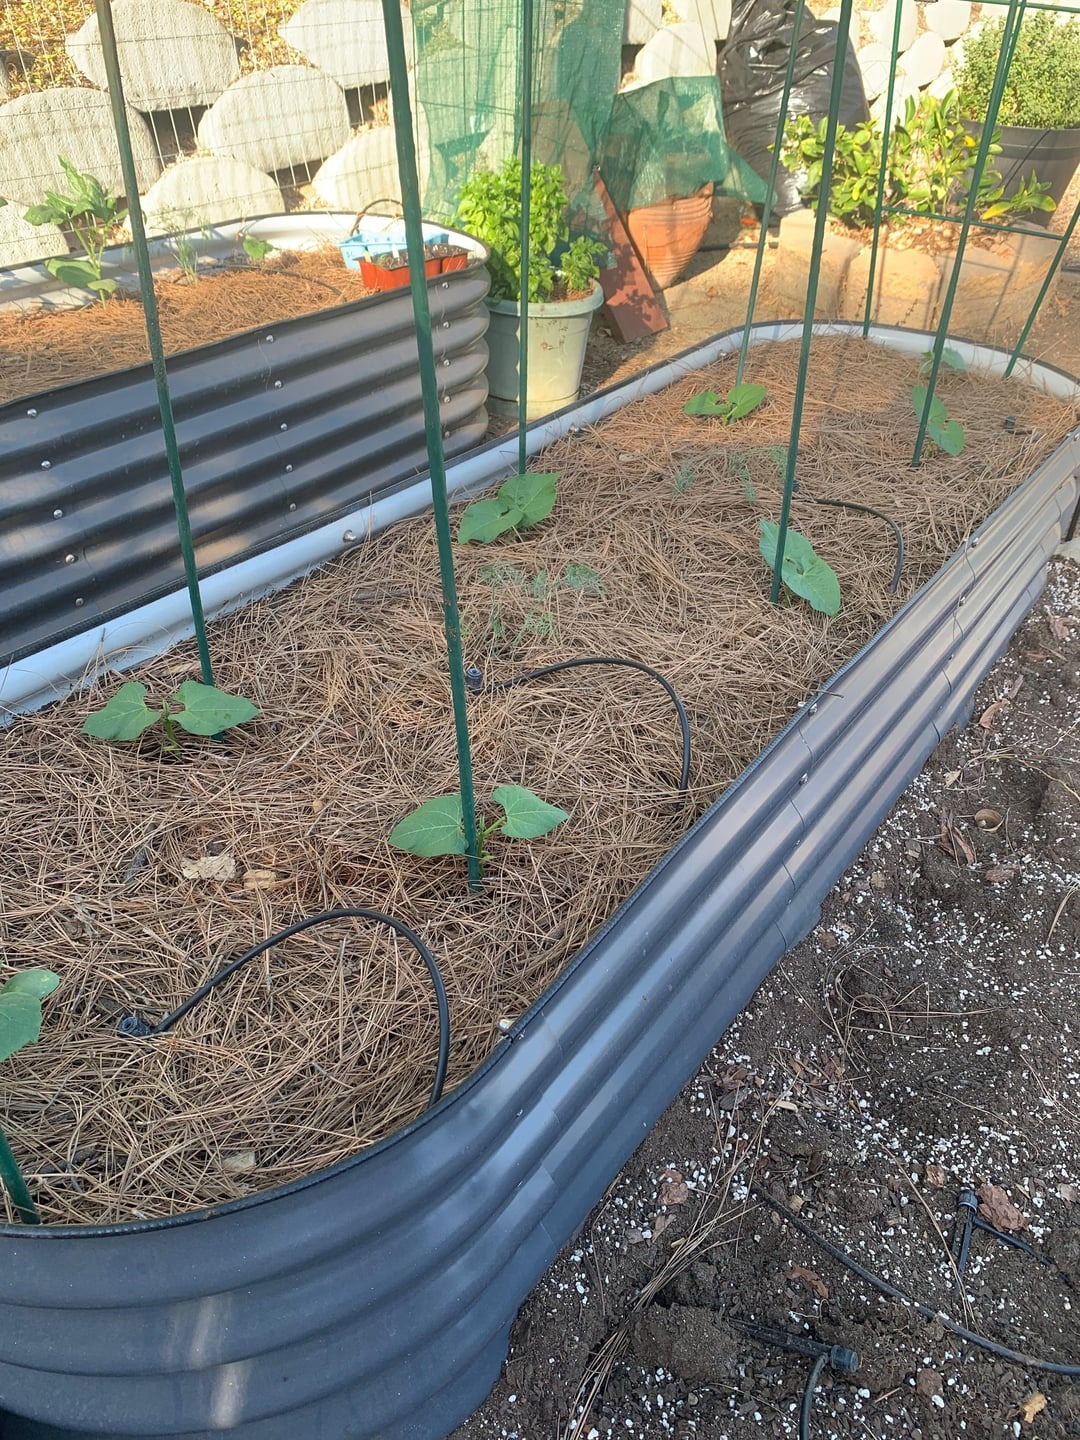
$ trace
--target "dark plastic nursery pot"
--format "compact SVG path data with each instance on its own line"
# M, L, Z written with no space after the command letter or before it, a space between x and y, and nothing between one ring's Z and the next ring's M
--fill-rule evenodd
M1049 187L1049 193L1056 205L1060 205L1080 164L1080 128L1064 129L1040 129L1007 125L1000 128L1001 153L991 161L1001 173L1007 195L1012 195L1022 182L1030 181L1032 174ZM1021 218L1020 223L1047 226L1054 212L1033 211ZM981 136L982 124L968 121L968 128L974 136Z

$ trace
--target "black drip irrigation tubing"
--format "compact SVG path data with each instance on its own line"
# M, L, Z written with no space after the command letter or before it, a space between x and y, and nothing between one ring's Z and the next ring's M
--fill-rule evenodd
M954 1335L1001 1358L1025 1368L1070 1378L1080 1378L1080 1365L1046 1360L1011 1349L968 1329L941 1312L916 1299L867 1268L841 1248L820 1234L755 1185L754 1193L784 1221L850 1271L878 1291L915 1309L923 1318L937 1323Z
M820 505L835 507L870 515L879 519L891 529L895 538L897 549L896 567L889 585L889 594L897 594L906 556L905 544L902 532L897 522L885 513L864 504L841 499L818 497L805 492L799 492L796 486L796 492L804 499Z
M859 1369L859 1358L856 1352L847 1347L827 1344L808 1337L745 1321L738 1320L731 1322L750 1338L789 1352L814 1357L814 1362L806 1384L800 1409L799 1440L809 1440L809 1426L815 1393L823 1370L827 1366L839 1374L853 1374Z
M438 965L431 951L414 931L402 922L382 912L365 908L342 908L325 911L303 919L277 932L231 961L195 991L188 999L153 1026L137 1013L128 1014L119 1023L119 1033L136 1038L153 1038L165 1033L232 974L258 956L287 939L314 926L341 919L367 919L386 925L413 946L426 966L434 989L438 1014L439 1036L436 1068L427 1109L436 1104L442 1095L448 1064L450 1040L450 1020L446 990Z
M626 657L602 656L591 656L576 658L543 666L504 680L485 682L481 670L471 666L466 673L466 684L471 693L478 695L487 692L510 689L529 681L553 674L592 665L619 666L636 670L649 676L664 688L676 710L682 738L682 759L679 783L680 809L688 794L691 763L691 738L689 721L684 704L673 684L662 673L645 663Z

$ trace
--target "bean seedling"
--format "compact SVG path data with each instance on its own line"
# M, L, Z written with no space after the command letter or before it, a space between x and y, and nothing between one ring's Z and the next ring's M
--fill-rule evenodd
M170 702L165 702L157 709L146 704L147 687L139 682L126 681L104 707L90 714L84 724L83 733L95 738L112 741L131 741L156 724L162 724L166 748L177 752L176 726L193 735L212 736L257 717L260 711L247 700L189 679L179 686Z
M458 538L460 544L474 540L489 543L508 531L517 531L545 519L552 511L556 498L556 484L560 473L527 473L513 476L501 486L496 496L474 502L465 509L459 523Z
M683 406L683 413L697 417L717 417L725 426L730 425L753 412L763 403L767 396L767 387L758 384L742 383L732 387L722 399L715 390L705 390L691 397Z
M781 575L784 584L792 593L808 601L815 611L834 617L841 609L841 593L837 575L830 565L817 555L810 541L798 532L789 528L786 534ZM779 525L761 518L759 549L770 570L774 569L779 539Z
M951 456L959 455L965 447L965 437L963 428L957 421L948 419L946 407L940 396L935 396L930 406L926 432L929 439L940 449ZM911 399L916 416L921 418L925 409L928 395L927 387L919 385L912 388Z
M120 197L109 192L95 176L81 172L68 160L58 156L59 163L68 179L68 191L46 191L45 202L28 208L23 218L32 225L69 225L83 247L86 258L56 257L44 261L47 272L62 282L97 294L103 304L118 287L117 282L102 276L103 253L112 230L127 219L127 210L119 204Z
M396 849L425 858L466 854L462 800L459 792L438 797L425 802L399 822L390 833L389 841ZM567 812L546 802L525 787L514 785L499 785L492 792L492 799L504 813L487 823L477 825L481 866L491 859L487 844L490 837L500 832L510 839L535 839L547 834L570 817Z
M26 1045L39 1039L42 1020L42 1000L59 985L59 977L48 969L30 968L17 973L0 987L0 1062L7 1060ZM40 1224L38 1213L4 1135L0 1131L0 1179L7 1190L23 1223Z

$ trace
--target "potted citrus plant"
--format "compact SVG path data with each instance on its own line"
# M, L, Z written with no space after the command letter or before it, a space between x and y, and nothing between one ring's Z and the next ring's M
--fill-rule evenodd
M565 179L560 166L535 163L531 167L528 288L528 356L527 405L530 418L555 410L577 398L592 315L603 302L597 260L605 248L585 235L570 240ZM522 259L520 242L522 161L513 156L497 171L476 172L461 188L454 223L489 247L491 274L488 378L491 397L508 403L517 400L522 280Z
M1006 81L998 117L1000 152L997 160L1007 196L1034 173L1045 185L1056 205L1062 199L1080 162L1080 20L1074 17L1066 21L1047 11L1024 17ZM976 135L982 131L981 119L986 113L1004 31L1004 17L984 25L963 42L963 59L954 72L962 116Z

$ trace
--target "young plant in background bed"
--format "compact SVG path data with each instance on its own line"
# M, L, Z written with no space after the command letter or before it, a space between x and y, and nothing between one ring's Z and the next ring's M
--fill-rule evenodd
M58 975L46 969L30 968L18 972L0 986L0 1062L6 1061L26 1045L39 1039L42 1021L42 1000L59 985ZM39 1217L21 1173L4 1136L0 1131L0 1182L8 1192L17 1212L25 1223L38 1224Z
M189 679L179 686L171 700L156 708L146 705L147 687L139 682L126 682L102 709L90 713L84 724L83 733L98 739L125 742L134 740L153 725L162 724L166 749L180 751L176 736L177 727L197 736L212 736L257 717L260 711L247 700Z
M697 417L717 417L726 427L756 410L767 398L767 387L758 384L742 383L734 386L722 398L713 390L702 391L690 398L683 407L683 413Z
M459 793L437 797L422 804L394 827L389 838L391 845L407 853L427 858L466 854L462 801ZM482 866L492 858L486 846L489 838L500 833L511 839L535 839L547 834L570 817L567 812L546 802L525 787L501 784L492 791L492 799L504 813L487 823L478 820L477 828Z
M120 197L107 191L100 181L91 175L79 172L69 160L57 157L69 183L68 191L47 191L44 202L25 211L25 220L32 225L69 225L85 251L85 259L58 257L44 261L48 272L63 283L96 293L104 304L117 287L117 282L102 276L103 253L114 229L127 219L127 210L119 203Z
M837 575L830 565L817 555L810 541L798 532L789 528L786 534L781 574L784 585L795 595L806 600L814 610L829 616L837 615L841 607L841 592ZM774 569L779 539L779 525L761 518L759 550L770 572Z
M952 456L959 455L965 447L965 433L959 422L948 418L946 406L940 395L935 395L930 407L926 435L939 449ZM911 400L916 415L920 420L926 403L928 391L926 386L918 385L912 388Z

